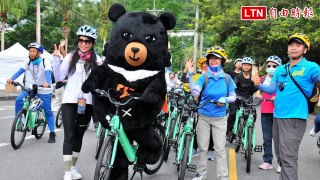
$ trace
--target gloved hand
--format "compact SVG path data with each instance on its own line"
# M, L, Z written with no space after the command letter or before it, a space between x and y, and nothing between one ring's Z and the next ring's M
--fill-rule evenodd
M224 104L228 103L227 102L227 98L226 97L222 97L218 99L218 102Z

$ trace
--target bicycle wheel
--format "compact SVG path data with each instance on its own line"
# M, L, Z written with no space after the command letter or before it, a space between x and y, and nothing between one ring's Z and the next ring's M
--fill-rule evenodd
M95 170L94 179L95 180L108 180L110 179L111 169L109 166L110 164L113 148L114 142L114 136L108 136L103 143L97 162Z
M164 150L163 160L166 162L168 160L169 152L170 154L170 150L169 139L170 141L173 137L174 125L175 127L176 120L173 120L172 118L169 132L169 136L165 138L164 146L163 149L164 149L163 152Z
M239 122L238 131L236 137L237 135L237 144L235 150L235 152L238 152L240 148L242 143L241 140L242 142L242 137L243 129L244 121L242 117L240 119L239 117Z
M98 159L101 148L103 144L105 133L106 129L101 126L100 132L97 142L95 157L95 159Z
M41 139L44 133L46 128L47 122L44 120L45 116L44 112L41 110L39 111L38 112L36 120L34 129L32 131L36 139Z
M159 157L158 161L154 164L146 164L146 167L144 168L144 172L149 175L155 174L161 167L164 159L164 153L163 148L162 148L160 157ZM163 145L166 138L165 137L164 127L160 124L158 123L153 126L156 131L158 132L163 142Z
M61 127L63 123L62 118L62 116L61 105L57 112L55 125L56 125L57 128L60 128Z
M179 166L178 180L184 180L185 175L187 167L189 151L189 148L191 140L191 135L189 134L188 133L185 137L184 147L182 159L181 164Z
M26 118L26 111L24 110L20 110L17 115L16 115L12 125L11 134L11 144L14 149L19 149L23 143L26 135L27 130L27 126L25 129L24 127L24 123L27 119Z
M248 144L247 148L245 152L247 162L246 171L248 174L250 171L251 160L252 146L252 133L253 129L252 127L248 127Z

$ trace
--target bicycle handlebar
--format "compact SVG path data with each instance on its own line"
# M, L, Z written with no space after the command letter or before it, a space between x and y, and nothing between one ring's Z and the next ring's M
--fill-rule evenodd
M28 90L30 89L28 89L20 83L18 82L12 81L11 84L13 84L15 86L20 86L22 90L27 91L32 91L33 89ZM37 85L37 87L43 87L43 85ZM51 87L49 84L47 88L51 88Z
M244 102L247 106L257 106L263 101L272 101L272 99L270 98L255 98L251 97L248 99L244 99L243 97L239 96L237 96L236 99L242 101L240 102ZM258 100L258 103L253 103L254 100Z
M118 101L116 100L112 97L111 96L109 91L112 89L108 89L108 91L107 91L100 89L96 89L94 90L93 91L93 92L101 96L106 97L107 97L112 104L119 106L123 106L127 104L132 100L134 99L137 100L141 100L141 97L136 97L130 96L130 97L127 101L123 102Z
M206 104L211 103L216 104L221 103L216 101L210 100L205 101L202 105L199 106L190 104L191 103L187 103L188 106L195 109L199 109L205 106ZM220 104L224 104L226 103L222 103Z

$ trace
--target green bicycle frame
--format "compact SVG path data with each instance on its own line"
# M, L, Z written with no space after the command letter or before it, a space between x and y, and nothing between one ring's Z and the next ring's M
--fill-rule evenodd
M178 114L178 110L177 107L174 107L173 112L172 110L171 116L169 116L167 121L165 133L165 136L168 137L170 133L170 130L172 119L177 119Z
M254 119L252 114L250 114L247 120L244 128L243 131L244 136L243 136L242 140L244 147L245 151L248 147L248 128L251 127L252 127L253 130L252 135L252 148L254 149L256 145L255 130L254 123Z
M119 141L128 159L131 163L135 162L137 159L136 152L138 148L138 145L134 146L131 144L125 132L121 123L120 124L120 120L119 116L115 115L114 115L111 120L110 125L111 128L109 132L105 134L108 134L116 136L115 137L111 159L111 161L109 167L111 168L113 165L115 160L117 148Z
M176 158L176 162L179 164L181 162L181 158L183 154L185 141L185 136L188 134L192 134L192 137L189 148L188 163L189 164L190 164L192 157L192 151L194 142L193 129L194 129L193 124L191 121L191 118L189 117L183 128L182 133L180 133L179 138L179 142L178 153Z
M232 130L233 134L237 134L238 128L239 123L238 123L241 116L242 118L243 112L244 110L242 106L240 106L236 113L236 117L234 125Z

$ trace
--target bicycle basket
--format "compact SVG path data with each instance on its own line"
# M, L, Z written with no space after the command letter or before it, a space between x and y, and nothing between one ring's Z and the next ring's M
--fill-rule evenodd
M39 110L42 106L43 103L40 98L34 98L33 100L32 98L29 108L30 111L35 112Z

